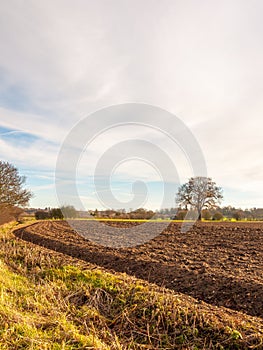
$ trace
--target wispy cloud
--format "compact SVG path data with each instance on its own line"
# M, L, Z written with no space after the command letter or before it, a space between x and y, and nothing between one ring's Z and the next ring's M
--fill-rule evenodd
M43 2L10 0L1 4L0 21L0 134L0 158L16 164L27 176L29 181L37 192L32 204L47 206L49 201L56 205L55 195L51 182L42 184L46 173L53 174L60 145L73 126L81 119L98 109L109 105L126 102L142 102L160 106L174 113L191 128L202 148L207 162L208 172L225 190L226 204L233 202L243 193L239 200L240 206L260 205L258 196L263 190L263 167L261 157L263 139L261 135L263 104L262 94L263 26L261 15L263 8L261 0L256 0L252 3L235 0L218 2L205 0L201 2L191 0L186 3L179 1L150 2L116 0L114 3L102 0L94 2L47 1ZM79 162L78 177L92 175L98 159L112 144L134 137L151 141L159 146L176 163L181 181L192 173L183 154L162 134L141 128L128 127L109 131L94 140ZM150 181L157 181L158 175L142 164L140 170L131 162L119 168L118 181L130 182L139 176ZM99 125L103 128L103 120L93 120ZM41 190L42 186L47 186L45 195Z
M12 130L14 131L9 131L0 133L0 136L4 136L16 134L19 134L24 133L22 131L18 130Z

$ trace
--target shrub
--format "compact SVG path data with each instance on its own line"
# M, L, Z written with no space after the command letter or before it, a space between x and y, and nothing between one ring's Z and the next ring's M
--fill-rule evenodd
M35 216L36 220L42 220L49 219L50 217L50 212L44 211L45 210L40 210L35 212Z
M202 213L202 218L205 220L210 220L212 216L212 215L210 211L206 209L207 210L203 210Z
M223 214L220 212L215 212L213 216L213 220L222 220L223 218Z
M176 216L176 219L180 220L184 220L187 213L187 210L182 210L178 211L178 212Z

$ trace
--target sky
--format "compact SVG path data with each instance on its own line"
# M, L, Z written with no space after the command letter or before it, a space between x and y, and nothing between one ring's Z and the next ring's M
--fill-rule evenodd
M54 207L60 205L55 184L56 164L63 142L82 120L90 120L87 133L98 128L102 132L93 135L92 141L79 152L79 162L75 170L79 197L86 209L112 207L108 199L101 200L98 188L94 185L101 174L95 176L96 166L113 145L130 140L144 140L152 144L152 149L147 155L155 154L155 146L171 159L178 172L175 178L167 177L164 183L161 165L141 157L137 153L146 154L147 145L137 142L126 161L116 161L109 174L112 193L118 200L119 207L142 206L153 209L159 209L162 201L163 186L167 185L172 197L174 189L194 174L184 152L163 131L167 126L163 118L163 128L158 130L147 126L129 124L131 116L125 115L126 124L103 130L107 115L100 117L95 113L110 106L132 103L155 106L177 117L192 134L201 149L206 165L207 173L224 191L223 205L231 205L243 208L262 207L263 175L262 148L263 113L263 25L262 18L263 4L261 0L200 1L152 0L89 0L1 1L0 18L0 159L14 164L27 179L27 186L35 194L30 203L31 207ZM132 193L135 182L140 186ZM172 199L167 205L174 206ZM132 200L139 195L137 203Z

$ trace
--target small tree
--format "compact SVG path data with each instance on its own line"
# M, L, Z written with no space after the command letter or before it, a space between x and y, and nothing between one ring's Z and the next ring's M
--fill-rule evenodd
M17 168L11 164L7 162L0 161L0 205L4 207L25 206L28 202L31 197L32 197L32 193L28 190L23 188L25 181L25 177L19 175Z
M198 215L198 220L201 220L202 212L203 209L210 209L216 207L217 205L223 197L222 194L222 189L213 182L211 178L203 177L194 177L190 178L188 182L179 187L176 200L178 204L186 207L190 206L190 209L196 210Z
M60 208L55 208L51 209L50 213L50 217L56 219L61 219L61 221L64 217L62 212Z
M243 211L241 210L236 210L233 214L233 218L237 221L242 219L243 217L244 219Z
M221 212L217 211L218 212L215 212L213 216L213 220L214 220L218 221L223 219L223 214Z
M210 220L212 216L211 212L207 209L203 210L202 211L202 218L205 220Z
M68 205L66 206L62 206L61 209L62 212L64 217L67 218L76 218L77 216L77 212L73 205Z
M179 210L176 215L175 218L175 219L180 220L184 220L186 215L187 215L187 210Z
M40 210L35 212L35 216L36 220L44 220L49 219L51 218L50 214L51 213L43 210Z

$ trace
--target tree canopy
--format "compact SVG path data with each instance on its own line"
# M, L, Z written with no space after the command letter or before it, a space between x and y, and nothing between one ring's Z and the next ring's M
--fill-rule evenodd
M77 212L75 208L73 207L75 206L69 205L65 205L61 207L61 212L62 212L64 217L67 218L76 218L77 216Z
M24 176L20 176L18 172L17 168L8 162L0 161L0 204L2 207L15 206L25 206L28 202L31 197L32 197L32 193L28 190L22 187L25 183L26 178Z
M201 219L201 214L203 209L207 209L216 207L223 197L221 188L217 186L215 182L213 182L211 178L198 176L199 177L191 177L188 182L179 187L177 195L176 200L178 204L186 207L190 206L190 208L197 211L198 215L198 219Z

